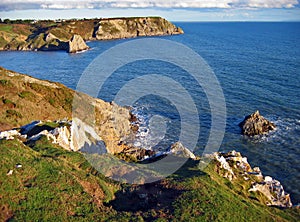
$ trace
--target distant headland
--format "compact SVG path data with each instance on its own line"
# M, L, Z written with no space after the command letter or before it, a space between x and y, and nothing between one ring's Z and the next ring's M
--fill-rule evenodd
M86 50L89 48L84 41L99 40L107 40L127 38L132 38L146 36L158 36L183 34L183 30L165 19L160 17L131 17L129 18L105 18L87 19L53 20L0 20L0 50L36 51L45 51L64 50L70 53L73 53Z

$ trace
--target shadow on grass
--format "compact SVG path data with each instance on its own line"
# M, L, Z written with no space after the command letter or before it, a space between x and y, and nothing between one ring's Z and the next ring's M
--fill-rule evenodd
M115 193L115 199L105 205L110 206L117 211L135 212L149 210L153 209L158 211L165 210L163 211L173 212L172 204L180 195L186 191L190 190L190 188L185 186L183 182L186 178L199 177L207 174L203 172L197 168L199 161L188 160L182 167L173 174L167 178L157 182L140 185L133 185L123 184L123 189Z

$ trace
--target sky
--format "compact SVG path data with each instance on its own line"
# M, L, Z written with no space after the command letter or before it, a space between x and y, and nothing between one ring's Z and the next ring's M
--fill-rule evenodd
M300 21L300 0L179 0L120 0L48 0L1 0L0 5L0 18L19 19L55 19L109 17L151 16L161 16L172 21Z

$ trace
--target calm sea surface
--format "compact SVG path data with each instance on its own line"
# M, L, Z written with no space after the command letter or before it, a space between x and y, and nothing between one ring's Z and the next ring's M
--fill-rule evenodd
M225 137L219 150L224 151L235 149L245 155L252 166L259 166L265 175L269 175L281 181L287 192L291 193L293 204L300 203L300 61L300 23L176 23L186 31L184 35L164 37L163 38L179 42L189 47L202 56L214 71L223 89L227 110L227 123ZM117 40L115 41L91 42L87 44L93 49L86 52L77 54L68 54L64 52L0 52L0 66L39 78L60 82L71 88L75 89L78 81L83 71L99 54L116 45L131 40ZM204 149L209 133L211 118L209 105L204 92L185 71L171 64L159 61L147 60L128 64L116 71L107 81L100 92L99 97L107 101L113 100L115 95L126 82L139 76L155 73L169 77L181 83L188 91L194 100L199 111L201 129L198 144L198 154ZM141 98L135 105L136 111L145 125L145 135L150 117L158 114L169 119L164 142L168 145L177 140L180 130L180 117L178 111L169 101L154 95ZM254 139L248 139L241 136L238 124L245 116L259 109L261 114L273 121L279 127L276 131L265 137ZM152 139L146 136L141 138L147 141Z

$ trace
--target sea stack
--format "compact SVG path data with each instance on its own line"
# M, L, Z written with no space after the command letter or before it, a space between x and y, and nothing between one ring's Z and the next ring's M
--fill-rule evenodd
M265 134L272 130L273 130L276 128L275 124L266 119L262 116L260 114L258 110L257 111L250 115L245 117L245 118L239 125L242 130L242 134L248 136L252 136Z

